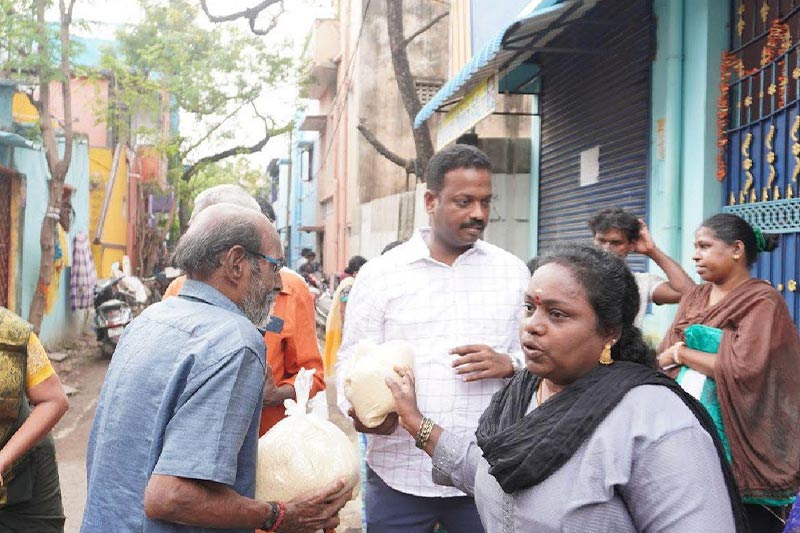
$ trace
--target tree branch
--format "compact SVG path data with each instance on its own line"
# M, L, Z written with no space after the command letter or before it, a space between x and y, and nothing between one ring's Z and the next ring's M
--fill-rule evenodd
M274 136L280 135L291 130L292 124L290 123L278 129L268 129L265 119L265 136L258 142L250 146L237 146L215 154L201 158L186 169L181 176L181 180L187 182L206 165L237 155L255 153L261 151L270 139Z
M60 28L60 61L61 87L64 114L65 146L63 157L59 157L55 128L50 114L51 104L50 84L52 77L49 64L50 46L45 18L46 0L38 0L35 4L37 25L36 30L42 62L38 68L38 77L40 95L39 110L39 120L46 159L50 175L48 190L47 210L42 221L39 244L41 252L37 285L30 303L28 319L37 334L40 330L45 310L45 298L48 293L54 268L55 236L62 203L64 182L71 162L73 140L69 53L69 28L71 20L71 11L75 0L59 0Z
M70 27L72 15L72 10L74 6L75 0L70 0L69 4L65 7L64 0L60 0L59 4L61 16L60 30L61 50L61 74L63 78L61 82L64 117L65 149L64 154L58 165L62 167L59 171L64 173L61 177L62 183L65 178L67 170L70 166L72 154L73 135L71 89L71 74L69 53L70 39Z
M56 137L50 114L51 101L50 88L50 80L46 71L48 67L43 64L38 67L39 98L38 102L33 100L39 114L39 121L43 145L45 149L46 159L51 176L56 173L59 160ZM37 5L37 36L40 53L46 58L49 51L49 41L45 19L45 3L40 1Z
M252 33L256 35L265 35L275 28L278 18L284 11L284 5L283 0L264 0L255 6L231 14L218 16L210 13L206 0L200 0L202 10L206 15L210 22L218 23L231 21L242 18L247 20ZM270 24L265 29L256 29L255 25L256 20L260 13L275 4L280 4L280 11L274 15Z
M449 10L436 17L427 24L419 29L413 33L408 37L404 39L403 44L406 47L416 38L427 31L431 28L437 23L449 15Z
M220 121L216 124L210 127L209 129L197 142L190 146L180 154L180 159L182 159L193 150L208 139L216 131L247 104L253 101L243 102Z
M373 147L378 153L386 158L393 163L406 170L407 174L413 172L413 160L404 158L393 152L380 141L366 126L363 122L358 125L357 129L362 135Z
M72 20L73 9L76 2L76 0L69 0L69 2L66 8L66 10L62 11L65 13L67 24L70 24Z
M397 85L410 122L412 125L415 117L422 107L420 103L411 69L405 44L403 25L403 0L387 0L387 25L393 68ZM434 152L433 143L427 122L416 129L412 129L416 153L414 163L414 172L417 177L424 179L424 173L428 163Z
M256 29L255 25L256 23L256 17L252 17L248 19L249 27L251 31L254 35L263 36L267 35L276 27L278 22L278 17L284 12L283 1L280 2L281 8L278 13L275 14L267 27L263 29Z

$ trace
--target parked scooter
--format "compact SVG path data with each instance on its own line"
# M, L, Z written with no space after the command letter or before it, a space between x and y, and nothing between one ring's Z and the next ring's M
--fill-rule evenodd
M125 326L132 320L133 314L131 307L120 297L116 288L123 278L110 278L99 281L95 287L94 292L95 324L96 335L102 354L107 357L111 357L122 334Z
M95 324L96 336L100 346L102 354L108 358L112 355L126 325L146 307L148 299L147 290L140 280L134 276L121 276L102 280L97 283L94 290Z

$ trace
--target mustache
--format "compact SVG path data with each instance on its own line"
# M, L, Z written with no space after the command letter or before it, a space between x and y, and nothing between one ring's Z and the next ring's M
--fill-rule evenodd
M461 225L461 229L466 229L477 228L482 230L485 229L486 225L487 224L483 221L479 220L472 220L468 222Z

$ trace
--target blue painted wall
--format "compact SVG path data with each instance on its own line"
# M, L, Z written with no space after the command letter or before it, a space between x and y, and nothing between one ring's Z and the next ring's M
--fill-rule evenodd
M319 166L319 161L322 155L318 134L314 132L300 131L296 126L293 135L291 156L292 160L292 184L290 201L291 205L291 245L287 255L287 260L290 267L294 267L300 258L300 252L302 248L308 248L317 249L317 234L313 232L303 232L298 229L303 226L313 226L317 224L317 174ZM303 160L302 153L311 147L311 172L312 180L303 180ZM301 114L296 119L295 123L300 124L303 118Z
M44 153L41 149L15 148L13 156L13 166L26 177L25 212L22 233L22 262L20 288L19 312L22 317L27 318L33 293L37 283L41 253L39 244L41 227L48 203L48 187L49 173ZM89 166L88 143L85 138L78 138L73 144L73 155L66 182L75 188L72 200L75 216L68 237L70 260L71 264L72 240L79 231L88 231L89 223ZM58 299L50 314L45 315L41 330L40 337L45 344L52 345L72 336L79 334L83 325L84 312L73 313L69 306L69 267L62 270ZM63 140L60 147L63 153Z
M693 250L694 232L705 218L721 211L723 203L723 184L716 179L717 132L716 128L721 54L727 50L729 34L728 24L730 4L727 0L686 0L685 17L686 69L683 82L685 119L683 131L684 144L681 200L682 212L681 256L684 266L693 267L691 256Z

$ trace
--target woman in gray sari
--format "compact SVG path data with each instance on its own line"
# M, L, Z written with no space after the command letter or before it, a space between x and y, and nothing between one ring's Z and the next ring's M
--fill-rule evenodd
M454 434L420 413L416 403L413 370L397 368L400 378L387 381L393 393L401 424L433 459L435 482L454 485L475 498L486 532L634 532L745 531L743 513L737 490L713 423L701 406L670 379L655 370L655 355L633 324L640 303L633 276L621 260L589 247L570 247L537 259L526 297L526 315L520 331L527 368L518 372L495 396L482 417L475 436Z

